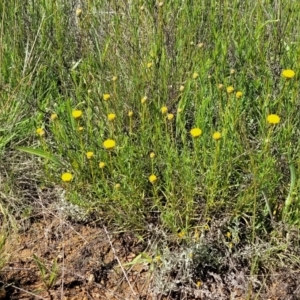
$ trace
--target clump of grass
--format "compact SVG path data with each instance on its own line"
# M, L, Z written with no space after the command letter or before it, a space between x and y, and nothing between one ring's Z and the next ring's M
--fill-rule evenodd
M39 58L33 73L25 69L31 77L35 75L36 96L45 94L44 100L39 101L36 113L36 131L45 159L47 178L58 183L62 173L71 172L73 180L68 186L68 193L71 200L72 193L85 195L84 205L91 210L105 211L108 220L118 220L121 224L141 228L147 223L147 215L155 212L160 222L173 231L194 227L218 211L231 211L235 214L251 213L253 229L266 215L270 217L277 204L278 189L285 207L281 218L287 220L290 213L291 194L286 187L289 182L281 168L288 170L291 162L279 166L281 157L289 152L289 160L297 160L297 145L291 144L297 135L296 128L297 69L289 48L281 58L276 49L269 46L281 42L284 34L275 33L260 6L251 13L256 22L250 23L241 12L251 9L248 5L238 6L191 7L177 1L172 9L165 3L155 8L151 5L142 6L135 4L129 7L101 4L101 9L95 4L80 8L80 14L65 6L71 17L67 18L53 6L41 6L50 17L39 22L35 11L29 10L26 27L36 34L30 37L33 43L27 58L27 67ZM47 70L43 68L44 62L39 55L41 49L49 55L50 66ZM245 37L247 36L260 46L260 55L254 57L255 50ZM4 23L14 19L7 7L3 5ZM268 64L275 59L282 72L274 73ZM100 19L95 11L99 11L111 11ZM62 60L70 64L68 77ZM152 150L157 154L154 160L147 158ZM64 26L70 28L69 35L62 35ZM59 159L59 164L51 166L54 156ZM9 74L3 73L2 81L9 81ZM204 30L207 24L214 24L211 30ZM280 13L288 13L288 7L283 7ZM43 37L48 34L50 38L48 45ZM7 57L6 49L2 47L2 56ZM108 168L99 168L99 162L104 163ZM280 12L271 7L274 16ZM294 28L292 20L286 28ZM49 82L51 89L42 89ZM29 33L20 29L19 35ZM298 187L293 179L293 190ZM113 188L120 183L118 191ZM223 30L218 30L221 21ZM293 64L295 71L289 68ZM289 145L293 145L292 154ZM25 19L25 14L18 17Z

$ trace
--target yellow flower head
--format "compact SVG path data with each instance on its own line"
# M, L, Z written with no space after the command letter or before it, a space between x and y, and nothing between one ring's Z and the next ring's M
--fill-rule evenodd
M221 133L220 132L217 132L213 133L213 139L217 141L217 140L221 139Z
M198 128L195 128L191 129L190 133L193 138L199 138L197 137L201 136L202 132L202 130Z
M224 85L220 83L221 84L217 84L219 85L217 86L219 90L223 89L224 87Z
M59 116L55 113L53 113L52 115L51 113L50 120L52 121L56 120L58 117Z
M128 114L129 117L132 117L133 115L133 111L129 111Z
M172 113L168 114L167 113L167 118L169 121L173 120L174 116L174 114L170 114Z
M90 151L86 153L86 155L87 159L91 159L94 155L94 153Z
M41 137L45 135L45 132L43 128L37 128L36 131L37 135L39 135Z
M282 71L282 76L287 79L291 79L295 76L295 72L294 71L290 69L287 69Z
M103 147L108 150L115 148L116 144L116 143L115 141L111 139L108 139L103 142Z
M230 73L231 75L235 74L235 70L232 68L231 70L230 68Z
M106 93L104 94L103 95L103 100L105 101L109 100L111 96L109 95L111 94Z
M81 132L84 130L84 127L80 126L79 128L78 126L78 131Z
M152 160L155 156L155 153L153 152L150 153L150 157Z
M103 169L106 165L104 162L100 162L99 164L99 168Z
M148 62L147 64L147 68L151 68L153 65L153 63L152 62Z
M115 185L115 189L118 189L122 186L118 183L116 184Z
M114 121L116 117L116 115L112 113L108 114L108 120L110 121Z
M166 114L168 112L168 108L165 106L164 105L161 109L161 112L162 114Z
M278 124L280 121L280 117L278 115L274 114L271 114L267 116L267 122L270 124Z
M82 9L78 8L76 10L76 16L79 17L80 17L82 13Z
M193 80L194 79L198 78L199 74L196 72L194 72L192 76Z
M157 180L157 179L156 175L153 174L149 176L149 180L153 185Z
M112 81L115 81L119 78L117 76L113 76L112 79Z
M72 113L73 118L78 119L82 117L82 111L80 110L73 110Z
M64 172L61 176L62 181L65 182L69 182L73 179L73 175L71 173L67 172L65 174Z
M236 98L241 98L243 95L244 94L240 91L239 90L236 94Z
M184 88L185 88L182 84L179 89L181 93L183 90L184 92Z
M232 86L228 86L227 89L226 89L228 94L230 94L234 91L234 87Z
M186 233L184 230L182 230L177 234L180 239L181 237L181 239L185 237Z
M142 97L141 102L143 104L146 102L147 98L147 96L143 96L145 97Z

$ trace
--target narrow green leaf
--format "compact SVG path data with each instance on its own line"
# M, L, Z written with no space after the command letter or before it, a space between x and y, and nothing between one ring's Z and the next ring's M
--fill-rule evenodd
M37 149L25 147L17 147L16 149L20 151L21 151L34 155L39 156L43 158L47 159L57 164L62 164L62 163L57 157L50 153L46 152L45 151L41 149Z

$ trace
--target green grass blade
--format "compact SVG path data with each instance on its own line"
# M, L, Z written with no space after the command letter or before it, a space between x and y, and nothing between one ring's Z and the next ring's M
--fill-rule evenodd
M41 157L49 160L57 164L59 164L61 165L62 163L57 157L50 153L43 151L45 150L31 148L27 147L16 147L17 150L24 152Z

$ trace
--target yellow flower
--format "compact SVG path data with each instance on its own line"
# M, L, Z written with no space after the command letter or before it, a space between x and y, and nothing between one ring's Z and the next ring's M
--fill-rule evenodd
M202 48L204 45L204 43L198 43L197 46L198 48Z
M234 91L234 87L232 86L228 86L227 89L226 89L228 94L232 93Z
M133 115L133 111L129 111L128 114L129 117L132 117Z
M115 148L116 144L116 143L115 141L111 139L108 139L103 142L103 147L108 150Z
M148 62L147 64L147 68L151 68L153 65L153 63L152 62Z
M155 153L153 152L150 153L150 157L152 160L155 156Z
M110 121L114 121L116 117L116 115L112 113L108 114L108 120Z
M109 95L111 94L106 93L104 94L103 95L103 100L107 101L108 100L109 100L111 96Z
M181 93L183 91L185 87L182 85L181 85L179 89Z
M221 138L221 133L220 132L217 132L213 133L213 139L217 141L218 140Z
M177 234L180 239L181 237L181 239L185 237L186 234L184 230L182 230Z
M287 79L291 79L295 76L295 72L294 71L290 69L287 69L282 71L282 76Z
M192 76L193 80L194 79L198 78L199 74L196 72L194 72Z
M274 114L271 114L267 116L267 122L270 124L278 124L280 121L280 117L278 115Z
M231 238L231 232L227 232L226 235L226 236L228 239Z
M147 98L147 96L143 96L145 97L142 97L141 102L143 104L146 102Z
M218 89L220 90L224 88L224 85L220 83L219 85L218 83Z
M198 128L194 128L192 129L191 129L190 133L193 138L197 138L198 137L202 134L202 130Z
M197 281L196 285L197 285L198 288L200 288L202 284L202 282L201 281Z
M112 81L115 81L119 78L117 76L113 76L112 79Z
M86 155L87 159L91 159L94 155L94 153L90 151L86 153Z
M37 128L36 131L37 135L39 135L41 137L45 135L45 132L43 128Z
M235 70L234 69L230 69L230 73L231 75L235 74Z
M152 184L156 182L157 180L157 176L153 174L149 176L149 180Z
M56 120L58 117L59 116L55 113L53 113L53 115L52 113L50 117L51 121L52 121Z
M80 126L79 128L78 126L78 131L80 132L84 130L84 127Z
M79 17L80 17L82 13L82 9L78 8L76 10L76 16Z
M240 91L239 90L236 94L236 98L241 98L243 95L244 94Z
M174 114L170 114L172 113L168 114L167 113L167 118L169 121L173 120L174 116Z
M103 169L106 165L104 162L100 162L99 164L99 168Z
M65 174L64 172L61 176L62 181L65 182L69 182L73 179L73 175L71 173L67 172Z
M168 108L165 106L164 105L161 109L161 112L162 114L166 114L168 112Z
M73 118L78 119L82 117L82 111L80 110L73 110L72 113Z
M122 186L118 183L116 185L115 183L115 188L118 189Z

